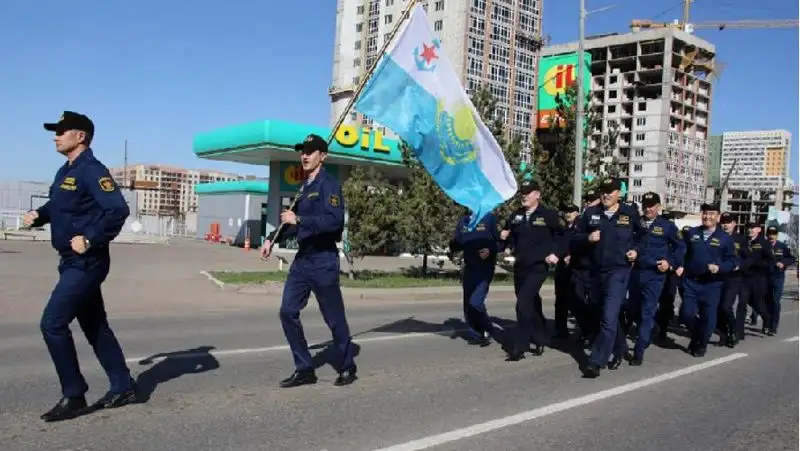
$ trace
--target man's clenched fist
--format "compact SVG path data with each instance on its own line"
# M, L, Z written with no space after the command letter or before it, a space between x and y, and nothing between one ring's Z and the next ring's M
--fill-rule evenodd
M23 225L26 227L31 227L35 221L39 218L39 216L38 212L34 210L35 211L30 211L23 216Z

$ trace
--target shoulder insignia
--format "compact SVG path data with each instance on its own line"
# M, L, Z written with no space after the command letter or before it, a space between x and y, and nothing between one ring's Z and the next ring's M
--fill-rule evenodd
M336 207L338 207L340 204L340 200L338 195L330 195L329 201L331 206Z
M109 177L103 177L98 180L101 189L105 192L112 192L115 190L116 186L112 179Z
M567 225L567 223L565 219L563 218L559 218L559 223L561 227L566 227Z

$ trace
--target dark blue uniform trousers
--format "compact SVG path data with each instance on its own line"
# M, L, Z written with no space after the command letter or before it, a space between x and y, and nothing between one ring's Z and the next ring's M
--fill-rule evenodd
M769 295L767 291L769 282L766 276L760 275L743 277L736 309L735 326L736 335L739 340L745 339L745 320L747 316L747 305L753 306L753 315L761 315L764 321L764 327L772 325L772 317L770 313L771 309L767 308Z
M43 312L40 325L44 339L58 375L64 397L81 397L88 391L88 386L80 370L75 347L69 324L76 319L110 381L110 392L121 393L132 388L133 383L120 345L108 324L101 288L110 268L110 259L107 255L78 257L74 256L63 256L58 267L60 277Z
M572 283L572 272L570 268L560 263L556 268L554 280L555 288L555 322L556 330L560 332L568 332L568 322L569 312L572 311L578 323L577 303L575 299L575 290Z
M719 281L711 282L703 282L689 278L684 278L683 285L682 302L680 308L680 320L687 328L691 334L690 350L705 350L715 329L718 309L722 294L723 282Z
M486 299L495 271L494 260L490 264L465 266L462 283L463 293L463 304L465 321L471 330L480 334L492 331L492 325L485 304Z
M571 274L571 281L573 289L572 299L573 301L573 311L579 328L583 337L593 337L597 334L598 318L600 306L599 301L593 299L594 294L592 290L591 279L588 270L579 269L572 269Z
M540 295L541 288L549 273L547 264L542 262L531 266L514 266L514 280L515 294L517 298L516 307L517 330L515 342L509 343L511 349L519 353L529 351L531 342L543 346L549 344L549 338L546 320L542 313L542 299Z
M300 319L300 311L306 307L311 293L314 293L324 320L331 331L336 354L331 364L339 373L354 367L354 348L345 314L344 304L339 283L340 264L337 252L322 252L298 256L292 263L283 291L280 318L285 336L293 355L295 366L298 371L310 371L315 368L308 346Z
M773 331L777 332L779 324L781 309L781 303L785 280L785 273L783 272L769 276L769 301L768 306L771 317L771 324L767 324Z
M670 323L674 316L675 304L675 300L679 285L681 285L681 280L679 276L673 272L668 272L665 277L663 288L659 297L657 314L656 317L656 322L659 328L659 332L662 336L666 336Z
M637 337L633 355L634 359L643 359L644 351L650 346L652 331L654 327L656 314L659 307L659 300L665 284L666 274L656 270L646 269L637 269L632 272L629 294L630 305L629 310L633 318L638 324Z
M628 345L626 339L626 332L622 326L628 285L631 269L623 267L600 271L593 275L593 284L594 298L602 301L599 330L592 346L592 350L589 359L589 363L599 366L604 366L609 363L612 353L618 357L622 357L628 352Z

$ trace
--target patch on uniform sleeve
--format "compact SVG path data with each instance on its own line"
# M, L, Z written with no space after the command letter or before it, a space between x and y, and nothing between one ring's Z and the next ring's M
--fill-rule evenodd
M113 180L109 177L101 177L98 182L101 188L104 192L112 192L115 190L116 186Z
M567 222L565 218L561 217L559 219L559 224L562 228L567 226Z
M340 203L340 200L338 195L333 195L332 193L329 198L330 205L334 207L339 207Z

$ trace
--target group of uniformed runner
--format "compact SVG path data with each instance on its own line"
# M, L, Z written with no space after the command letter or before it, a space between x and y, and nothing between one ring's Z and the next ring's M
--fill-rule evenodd
M462 252L465 320L470 329L470 343L486 347L497 333L489 318L485 302L499 252L514 256L513 273L516 298L517 334L506 337L505 346L509 361L521 360L527 351L536 356L543 354L551 338L542 309L541 288L552 268L555 287L555 340L569 339L568 319L571 312L579 331L576 336L590 352L581 369L586 377L598 377L602 369L617 370L626 359L632 367L642 365L652 338L666 343L674 315L676 293L681 293L678 321L691 334L687 352L696 357L705 356L714 331L720 335L720 344L732 348L745 338L745 323L748 305L752 308L751 325L761 316L763 336L773 336L778 330L786 268L795 263L795 258L784 243L777 240L778 230L770 226L764 235L759 224L746 224L747 237L736 233L737 221L729 214L721 213L718 203L701 205L701 226L678 228L668 213L663 212L658 193L645 193L641 206L623 201L620 180L611 180L584 197L583 209L569 204L557 212L540 205L541 188L535 180L525 180L520 187L521 206L503 221L491 214L483 218L474 230L467 229L470 211L459 221L450 244L451 252ZM629 349L628 338L633 339L633 351Z
M659 195L650 192L643 197L643 218L635 205L622 202L618 180L602 186L597 197L589 193L582 214L577 206L567 206L559 213L540 205L540 186L529 179L521 184L521 206L502 222L491 214L481 219L475 230L467 229L469 211L458 225L451 246L463 253L464 316L473 333L472 342L485 347L496 330L487 313L485 302L500 251L514 254L514 280L518 328L506 343L509 361L521 360L527 352L542 356L551 339L542 307L541 288L555 265L556 301L556 340L568 337L567 320L571 311L586 347L592 348L584 373L595 378L602 368L618 369L629 350L626 337L637 325L631 365L641 365L655 324L658 339L665 339L674 309L675 291L681 291L680 320L692 334L689 352L698 357L704 355L715 326L720 327L724 343L731 347L744 338L744 321L748 304L763 321L763 333L773 335L778 329L785 268L796 262L785 244L777 241L777 230L770 228L763 239L759 225L749 224L747 239L732 232L736 224L715 205L702 205L702 226L681 231L660 213ZM62 399L41 418L48 422L68 419L98 409L118 407L138 401L136 384L126 363L123 351L108 323L101 288L110 268L109 244L118 236L130 212L118 186L90 148L95 132L93 121L83 114L65 111L58 122L43 125L55 134L56 150L68 160L56 173L46 204L24 216L24 225L34 228L50 223L52 245L59 255L59 279L43 312L40 327L61 384ZM281 230L273 233L261 247L261 258L268 258L272 242L294 235L299 247L283 289L280 320L294 359L295 371L279 385L285 388L317 383L315 369L299 316L313 292L334 340L333 366L339 374L334 385L345 386L357 381L355 354L339 283L340 261L336 243L343 239L345 202L339 182L322 168L328 152L327 142L315 134L296 146L306 176L294 209L281 212ZM89 406L84 397L89 388L82 376L69 326L76 319L108 377L110 386L107 394Z

